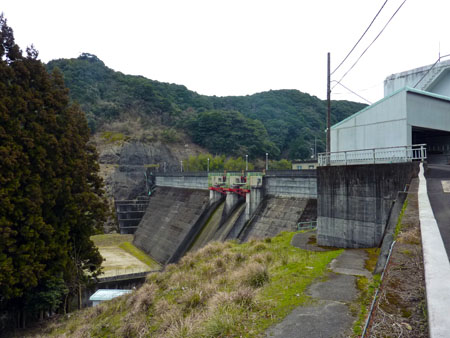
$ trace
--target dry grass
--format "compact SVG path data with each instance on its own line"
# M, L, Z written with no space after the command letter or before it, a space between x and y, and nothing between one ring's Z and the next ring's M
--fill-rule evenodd
M408 196L408 203L401 221L401 227L392 253L390 262L386 271L380 290L369 330L369 337L428 337L428 320L426 310L426 303L423 260L418 210L417 191L417 179L413 179L410 190L414 193Z
M308 253L292 247L289 243L294 233L284 233L269 240L253 240L249 243L240 245L234 242L218 243L211 243L202 248L183 257L178 264L168 265L164 271L149 275L145 284L139 289L130 294L114 299L95 308L87 309L47 330L50 335L87 336L162 337L232 337L239 336L254 337L262 334L266 328L284 317L296 306L308 300L303 291L314 279L322 275L328 263L341 252Z

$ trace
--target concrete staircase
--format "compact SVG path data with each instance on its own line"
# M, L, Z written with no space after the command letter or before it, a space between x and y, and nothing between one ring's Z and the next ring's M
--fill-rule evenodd
M119 229L121 234L134 234L140 222L146 211L147 207L149 203L149 198L145 196L141 196L136 199L132 200L116 200L114 201L117 218L119 225Z
M439 63L435 68L432 69L418 85L418 89L425 91L429 91L431 86L434 82L444 71L448 69L448 65L447 67L439 67Z

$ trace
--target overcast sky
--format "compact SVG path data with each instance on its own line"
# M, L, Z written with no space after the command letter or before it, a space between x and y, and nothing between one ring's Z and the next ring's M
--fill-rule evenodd
M385 0L280 0L274 1L254 0L203 0L114 1L86 0L1 0L0 8L14 31L16 41L24 51L27 45L34 44L44 62L58 58L73 58L84 52L95 54L110 68L128 74L140 75L159 81L181 84L201 94L222 96L251 94L272 89L295 89L326 99L326 53L331 52L331 65L332 71L357 41ZM450 27L449 22L450 0L408 0L383 33L341 83L374 103L383 97L383 80L390 74L434 63L438 59L440 43L441 55L450 54ZM333 76L338 81L384 26L403 0L389 0L379 17L353 54ZM332 99L362 100L337 85L332 94Z

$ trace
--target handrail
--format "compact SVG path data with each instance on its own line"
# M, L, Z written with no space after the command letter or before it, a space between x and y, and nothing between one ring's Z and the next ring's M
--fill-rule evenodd
M422 162L427 158L426 151L426 144L419 144L408 146L386 147L352 150L318 154L318 166L335 165L349 165L373 163L389 163L410 162L414 160L421 160Z

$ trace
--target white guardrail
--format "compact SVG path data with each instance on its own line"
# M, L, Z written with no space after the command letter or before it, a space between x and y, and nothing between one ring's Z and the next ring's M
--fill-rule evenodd
M391 163L410 162L414 160L424 161L427 157L426 152L426 144L416 144L418 145L368 149L323 153L318 153L318 166L335 165L351 165L377 163Z

